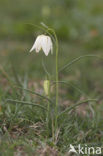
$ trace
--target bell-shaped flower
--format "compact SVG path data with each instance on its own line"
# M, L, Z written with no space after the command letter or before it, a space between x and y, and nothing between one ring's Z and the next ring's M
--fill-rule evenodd
M46 35L39 35L36 39L30 51L31 53L34 49L37 53L41 50L43 50L43 52L44 52L47 57L50 51L51 51L52 54L53 48L52 41L50 37Z

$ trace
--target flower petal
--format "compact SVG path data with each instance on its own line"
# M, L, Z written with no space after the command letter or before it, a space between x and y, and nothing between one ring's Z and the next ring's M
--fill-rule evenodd
M48 56L49 53L52 47L52 42L50 37L49 36L45 36L45 34L42 39L41 44L43 50L46 56Z
M30 51L31 52L34 50L36 50L36 52L39 52L41 48L41 36L43 35L39 35L36 39L36 40L33 45Z
M35 41L31 49L30 50L31 53L35 48Z

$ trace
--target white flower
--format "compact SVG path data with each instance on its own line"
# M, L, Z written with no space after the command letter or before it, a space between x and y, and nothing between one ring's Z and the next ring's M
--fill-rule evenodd
M36 40L33 45L30 51L31 52L34 50L36 50L37 53L42 49L46 56L48 55L51 50L51 54L52 53L53 45L52 46L52 41L50 37L46 35L39 35L36 39Z

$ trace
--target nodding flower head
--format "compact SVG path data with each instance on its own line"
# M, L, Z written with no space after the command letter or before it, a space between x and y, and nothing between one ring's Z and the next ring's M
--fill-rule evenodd
M36 39L30 51L31 53L34 49L37 53L41 50L43 50L44 53L47 57L48 55L51 50L51 54L53 50L53 46L52 41L50 37L46 35L39 35Z

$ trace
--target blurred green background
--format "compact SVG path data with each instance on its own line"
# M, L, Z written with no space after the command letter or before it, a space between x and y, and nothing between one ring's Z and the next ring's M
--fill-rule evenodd
M40 25L41 22L43 22L47 25L55 29L57 34L60 46L59 47L59 65L60 67L69 61L73 59L82 55L92 54L93 55L100 55L102 58L103 42L103 1L101 0L56 0L58 1L52 0L53 1L47 0L15 0L0 0L0 61L2 65L5 69L12 77L12 65L15 69L17 74L21 76L28 74L30 79L41 79L45 78L45 73L42 66L42 61L43 59L49 70L52 74L54 71L54 65L55 65L54 61L55 51L53 56L49 55L47 59L42 52L37 55L34 52L30 54L29 51L37 35L43 33L43 32L36 28L31 25L32 24ZM68 69L63 72L67 79L74 81L85 90L91 94L95 94L93 91L97 89L97 92L99 92L99 96L102 89L101 87L103 82L102 75L102 59L90 58L85 58L80 61L74 65L68 70Z
M73 40L79 40L86 41L91 39L91 37L96 36L102 37L103 29L102 31L103 19L103 4L102 0L90 0L92 1L86 0L87 1L79 0L56 0L58 1L52 0L53 1L47 0L29 0L31 1L26 0L22 0L22 1L18 0L12 1L14 0L0 0L0 19L1 23L0 36L1 39L5 39L5 38L10 40L15 39L24 39L28 40L31 36L30 32L26 29L26 23L38 24L41 22L43 22L49 25L55 29L59 38L59 39L66 40L68 39ZM96 47L97 49L99 45L97 43Z

